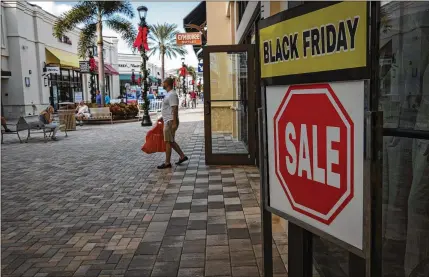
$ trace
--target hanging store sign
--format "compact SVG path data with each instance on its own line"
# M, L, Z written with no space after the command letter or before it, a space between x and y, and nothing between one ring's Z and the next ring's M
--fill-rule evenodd
M90 65L89 61L79 61L80 71L82 73L90 73Z
M197 32L192 32L188 33L180 33L176 34L176 44L179 45L201 45L202 43L202 38L201 33Z
M47 66L46 69L46 73L49 74L60 74L60 67L58 66Z
M328 4L320 3L326 7L308 13L302 14L303 10L295 11L291 10L290 17L285 20L282 13L265 20L265 27L260 27L261 78L275 78L279 76L285 76L296 83L302 83L298 80L293 76L300 75L300 79L304 80L302 74L307 74L334 71L340 71L346 69L355 69L354 72L348 71L349 77L344 79L361 79L367 68L368 60L367 52L368 44L368 30L367 26L368 8L368 3L364 1L348 1L339 3L332 2ZM331 75L318 81L333 81ZM266 79L270 84L273 80Z

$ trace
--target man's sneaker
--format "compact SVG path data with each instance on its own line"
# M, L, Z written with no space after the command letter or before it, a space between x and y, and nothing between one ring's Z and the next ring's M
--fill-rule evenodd
M180 158L178 162L176 162L176 165L179 165L188 160L188 158L189 157L185 156L181 159Z
M171 163L167 165L164 163L161 165L157 166L158 169L162 169L171 168L172 167Z

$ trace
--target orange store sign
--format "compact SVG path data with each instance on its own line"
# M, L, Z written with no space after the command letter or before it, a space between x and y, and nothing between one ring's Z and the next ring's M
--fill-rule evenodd
M202 38L201 33L197 32L194 32L190 33L180 33L176 34L176 41L177 45L201 45L202 43Z

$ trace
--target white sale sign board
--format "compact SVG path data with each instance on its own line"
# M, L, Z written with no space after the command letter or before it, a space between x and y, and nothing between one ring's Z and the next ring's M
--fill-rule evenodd
M316 84L308 84L284 86L271 86L266 88L267 126L269 174L269 187L270 207L279 211L360 250L364 249L364 198L363 171L364 139L364 81L347 81Z

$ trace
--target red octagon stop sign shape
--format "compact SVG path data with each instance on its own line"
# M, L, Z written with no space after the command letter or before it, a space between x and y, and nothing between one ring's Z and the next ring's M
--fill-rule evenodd
M306 215L320 222L329 225L353 198L353 185L354 178L353 174L354 150L354 124L329 84L315 84L290 86L283 99L274 117L275 171L278 179L284 190L293 210Z

